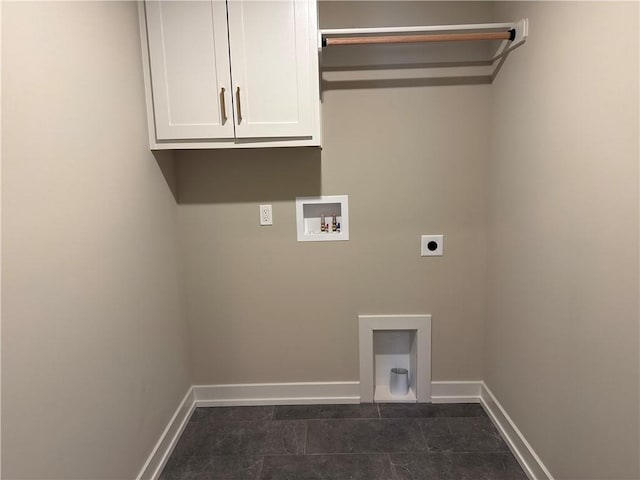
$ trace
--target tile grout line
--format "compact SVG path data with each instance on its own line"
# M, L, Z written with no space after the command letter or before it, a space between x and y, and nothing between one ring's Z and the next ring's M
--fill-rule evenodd
M308 420L305 420L305 436L303 450L303 456L306 455L307 455L306 448L307 447L308 431L309 429Z
M264 455L261 457L261 461L258 470L256 478L256 480L261 480L263 475L262 476L264 465L264 461L265 457ZM275 420L276 406L276 405L272 405L271 408L272 410L271 419L272 425Z
M429 446L426 436L423 429L423 425L422 424L418 424L418 428L423 439L426 449L427 453L433 453L430 447Z
M446 420L446 424L451 434L451 435L455 435L451 426L451 422L450 419L447 418Z
M260 459L256 474L255 480L261 480L262 478L262 474L264 461L264 457L263 455Z

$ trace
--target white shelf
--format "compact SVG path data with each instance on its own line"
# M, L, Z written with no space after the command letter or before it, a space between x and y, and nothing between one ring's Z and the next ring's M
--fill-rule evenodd
M496 23L474 24L449 25L429 26L413 26L391 27L376 27L352 28L320 29L318 33L322 36L327 37L351 35L395 34L416 33L436 33L470 31L475 32L498 31L503 31L517 26L517 22L511 23Z
M417 398L414 390L410 387L408 394L403 396L391 395L389 385L376 385L374 395L374 403L417 403Z
M497 62L512 51L525 43L529 34L529 26L527 17L514 22L504 23L385 27L322 29L318 31L318 47L320 51L327 50L321 59L324 66L322 75L324 81L359 81L363 73L367 74L363 80L386 80L393 74L394 66L403 65L402 70L404 77L412 78L484 77L490 82L498 72L502 62ZM328 48L327 41L338 38L382 36L387 37L410 35L420 35L463 34L506 32L514 30L514 38L496 43L496 49L487 56L484 47L480 54L470 49L471 57L454 55L451 46L441 49L442 58L433 56L438 49L430 48L430 61L419 55L407 55L407 48L397 49L393 56L398 61L391 61L386 64L386 68L380 70L379 65L368 66L360 56L339 54L333 55L324 55L335 48ZM362 45L355 48L375 48L377 45ZM346 70L349 65L357 68L356 72ZM408 69L407 65L416 64L415 68ZM357 72L361 75L353 77Z

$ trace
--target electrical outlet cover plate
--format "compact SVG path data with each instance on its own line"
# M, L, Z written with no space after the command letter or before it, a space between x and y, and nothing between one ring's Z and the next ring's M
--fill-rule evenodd
M443 256L443 235L421 235L421 256Z
M272 205L268 204L269 205L260 205L260 225L264 226L267 225L272 225L273 223L272 209Z

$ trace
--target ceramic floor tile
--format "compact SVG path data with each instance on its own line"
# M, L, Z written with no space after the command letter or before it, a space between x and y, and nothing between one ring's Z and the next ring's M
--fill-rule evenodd
M446 418L420 419L420 427L430 452L505 452L509 451L506 444L488 418L484 417L471 417L467 418Z
M189 422L217 422L240 421L260 421L271 420L273 416L274 406L245 406L241 407L204 407L196 408Z
M294 456L273 456L264 458L261 480L389 480L393 480L388 454L351 454L349 455L316 455Z
M433 453L429 454L390 454L394 480L414 480L418 479L439 480L527 480L526 476L511 454L501 453Z
M159 480L392 480L526 480L526 476L491 421L477 405L363 404L331 406L324 405L263 407L216 407L197 409L178 442ZM382 417L378 419L378 406Z
M480 451L497 451L510 452L506 443L502 438L500 434L488 417L477 417L475 418L449 418L448 420L451 431L454 436L459 436L471 447L465 451L471 452ZM473 449L474 445L478 448Z
M210 437L213 429L202 423L189 422L185 428L176 445L172 453L171 458L175 457L179 458L197 456L204 456L209 454L209 450L208 446L210 442Z
M327 419L350 418L379 418L378 409L376 404L349 404L345 405L304 405L276 406L274 419Z
M427 438L435 436L452 435L449 419L445 418L430 418L426 419L421 419L415 420L416 424L420 426L421 431L426 439Z
M165 467L159 479L162 480L255 480L262 461L262 457L236 456L194 456L185 458L176 458L172 457Z
M420 430L420 426L414 421L409 419L346 419L342 420L308 420L307 425L307 440L306 453L374 453L397 452L418 452L427 451L425 442Z
M397 403L395 404L379 404L380 414L382 418L428 418L451 417L478 417L487 416L480 404L435 404L413 403Z
M207 437L206 449L210 455L271 455L304 454L306 427L305 422L299 421L269 421L267 422L241 422L221 424L213 428Z

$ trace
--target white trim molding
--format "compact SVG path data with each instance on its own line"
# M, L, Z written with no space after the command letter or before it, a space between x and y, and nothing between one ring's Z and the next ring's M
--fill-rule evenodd
M159 476L183 431L196 407L193 386L189 388L159 439L144 465L136 478L138 480L156 480Z
M340 381L336 382L309 382L287 383L251 384L203 385L193 385L196 405L200 407L225 406L272 405L280 405L287 404L291 405L312 404L337 404L360 403L359 382L349 381Z
M542 461L503 407L485 383L481 381L480 401L490 418L502 435L512 452L530 480L554 480L553 477Z
M481 399L481 391L482 381L431 381L431 403L480 403Z
M395 330L406 330L415 332L415 341L411 347L409 354L415 372L411 374L414 378L411 382L417 402L426 404L431 398L431 314L411 314L409 315L358 315L359 333L359 389L361 402L365 403L374 402L376 384L374 380L375 365L374 338L374 331Z

